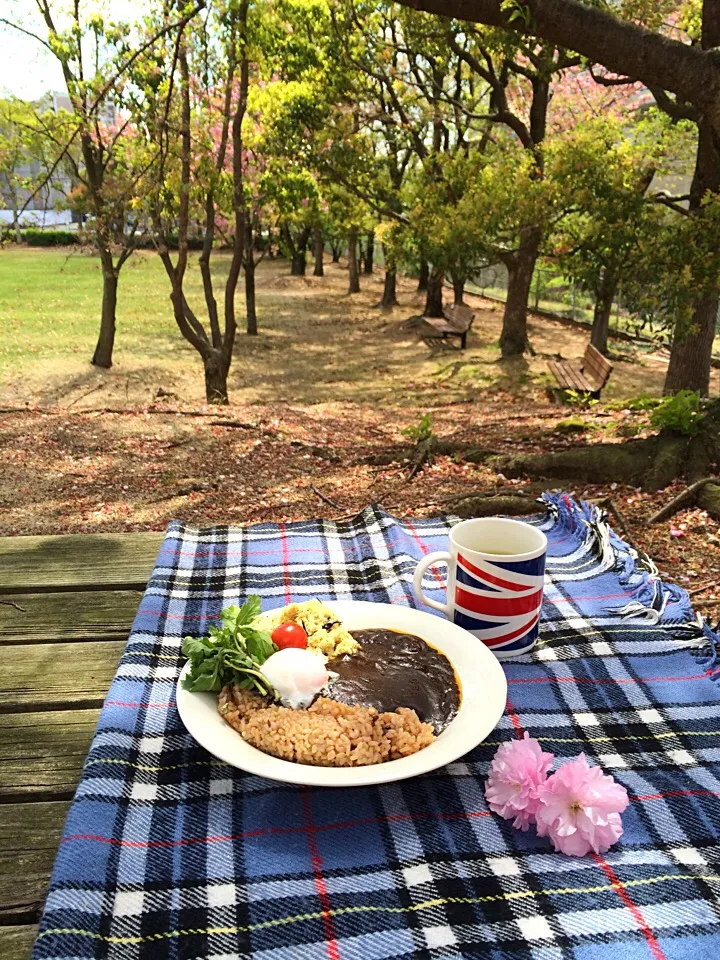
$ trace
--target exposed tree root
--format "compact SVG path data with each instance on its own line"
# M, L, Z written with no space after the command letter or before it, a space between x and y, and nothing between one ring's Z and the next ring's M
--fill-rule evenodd
M646 520L649 525L666 519L685 507L695 503L700 491L709 483L715 483L716 478L711 477L707 477L692 484L670 502Z
M480 517L502 515L518 516L523 515L531 515L540 513L541 509L533 498L519 495L501 495L499 496L461 496L455 501L450 501L438 510L438 515L449 512L461 517Z
M482 463L492 456L494 452L473 445L434 439L432 455L460 455L466 462ZM417 445L403 445L386 448L381 452L363 457L355 461L356 465L384 466L409 460L415 461L417 454Z
M720 404L714 404L705 416L697 435L689 437L665 430L657 436L615 444L595 444L539 455L490 458L488 462L495 469L507 476L523 476L586 480L595 483L615 482L628 484L652 491L662 489L675 479L684 478L691 482L691 487L650 522L665 518L689 503L695 503L716 519L720 519L720 480L706 476L720 460Z
M426 439L420 441L415 445L410 468L407 478L408 482L412 480L420 471L426 463L431 464L435 456L437 442L435 437L432 435Z
M341 505L331 498L322 493L315 485L311 483L310 487L317 496L323 501L329 505L337 509L342 509Z

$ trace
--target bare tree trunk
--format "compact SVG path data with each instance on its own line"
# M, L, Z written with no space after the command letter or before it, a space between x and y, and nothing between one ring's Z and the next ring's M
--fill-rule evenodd
M359 269L357 246L358 234L357 229L352 228L348 234L348 257L349 279L349 294L360 292Z
M388 265L386 269L383 293L382 299L380 305L382 309L390 309L398 304L396 289L397 285L396 282L397 278L396 269Z
M364 253L364 272L367 276L373 274L374 257L375 233L372 231L366 235L366 247Z
M22 235L21 226L18 218L19 216L17 196L13 190L12 197L12 206L13 220L15 232L15 241L18 245L22 243Z
M711 353L718 313L718 293L712 292L703 297L696 305L693 319L694 329L684 335L677 332L672 346L670 360L663 389L664 394L670 394L683 390L695 390L705 397L709 390Z
M245 240L245 255L244 262L246 313L246 334L253 336L258 334L257 323L255 281L255 274L256 266L254 256L254 232L251 218L247 217Z
M332 263L339 263L341 255L342 249L341 245L335 242L331 242L332 258Z
M114 267L112 254L106 250L100 252L103 276L103 289L100 331L95 350L91 361L93 365L107 369L112 368L112 363L116 324L116 313L118 277Z
M460 305L464 304L464 297L465 277L457 272L451 274L452 278L454 295L454 305Z
M304 227L299 235L297 245L293 243L289 230L287 232L287 241L291 254L291 275L296 276L304 276L306 272L306 249L311 231L311 227Z
M424 292L428 289L429 273L429 265L426 259L421 259L419 267L419 273L417 291L420 292Z
M306 254L305 247L293 253L291 261L291 275L296 276L304 276L306 272Z
M206 399L209 404L220 405L227 405L229 401L227 385L227 378L229 367L220 350L211 349L203 357L206 393Z
M314 228L314 271L313 275L321 277L324 275L323 254L324 254L324 241L321 228L318 226Z
M508 288L500 340L501 356L505 358L522 355L528 347L527 326L527 306L533 274L539 251L539 240L534 231L524 230L518 250L505 260L508 270Z
M712 346L716 328L720 289L716 283L710 287L706 286L699 292L689 330L675 329L668 369L663 389L664 394L671 394L684 389L697 391L703 395L708 395ZM708 121L701 119L698 125L698 142L696 164L690 191L690 209L695 217L703 218L703 199L709 191L717 192L720 187L720 148L717 138ZM715 39L715 45L720 44L720 22ZM703 48L709 42L703 26ZM705 17L706 6L702 9Z
M607 356L608 350L609 323L613 301L617 290L617 284L611 271L605 266L599 290L596 294L596 298L591 336L591 344L603 354Z
M426 300L423 315L429 317L443 317L443 295L444 275L443 271L434 266L430 273L427 286Z

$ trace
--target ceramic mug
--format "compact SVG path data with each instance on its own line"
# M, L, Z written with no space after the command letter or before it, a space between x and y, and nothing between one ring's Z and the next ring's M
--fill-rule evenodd
M449 535L449 551L433 552L419 562L414 575L414 591L418 600L443 613L450 620L467 630L484 643L499 658L504 659L528 652L536 644L543 593L547 540L542 531L522 521L495 517L464 520L451 529ZM427 568L438 563L448 564L447 601L443 604L425 596L422 591L422 579Z

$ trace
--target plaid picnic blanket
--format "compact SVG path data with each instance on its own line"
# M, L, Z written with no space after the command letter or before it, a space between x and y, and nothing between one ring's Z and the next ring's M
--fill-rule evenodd
M423 553L444 547L452 519L401 521L374 507L352 520L198 529L171 523L104 708L65 828L33 958L202 958L206 960L380 960L384 958L536 958L540 960L673 960L720 957L720 692L715 636L694 621L686 593L659 580L655 570L611 532L601 511L563 497L545 495L546 513L536 519L549 538L548 578L540 641L533 653L504 664L509 683L508 709L490 739L461 760L424 777L376 788L341 790L297 788L247 775L216 761L190 738L179 720L174 698L183 635L202 634L224 606L257 591L269 607L313 596L412 604L412 570ZM583 751L626 786L631 798L620 843L605 855L575 859L551 852L547 841L517 830L487 810L484 779L497 745L527 730L561 759ZM426 592L438 584L428 575ZM696 648L706 642L704 662Z

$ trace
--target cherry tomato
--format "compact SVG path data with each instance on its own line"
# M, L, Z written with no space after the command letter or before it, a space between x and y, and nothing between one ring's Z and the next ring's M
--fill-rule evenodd
M292 622L286 622L276 627L271 634L271 639L279 649L294 648L306 649L308 645L308 639L306 631L299 624Z

